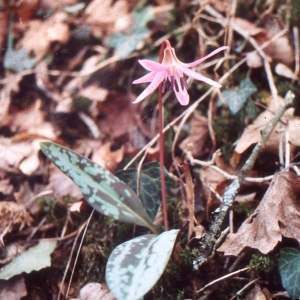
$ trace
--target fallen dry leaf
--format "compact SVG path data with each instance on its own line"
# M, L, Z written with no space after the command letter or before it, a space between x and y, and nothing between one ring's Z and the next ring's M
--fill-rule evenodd
M31 142L27 142L11 143L11 140L7 138L0 138L0 158L1 156L0 165L0 169L1 169L12 172L19 172L19 166L22 161L32 153L33 149L32 144Z
M86 21L90 28L94 36L98 38L102 38L106 34L110 33L111 34L115 32L115 25L118 19L129 13L129 3L124 0L111 1L113 0L93 0L88 6L85 11L86 17Z
M15 229L18 228L16 229L22 230L25 226L29 226L31 224L32 220L32 219L27 211L23 205L19 205L14 202L13 202L4 201L0 202L0 217L1 221L0 226L0 233L2 236L2 240L4 235L11 232Z
M6 179L0 181L0 193L6 196L12 194L12 193L14 189L12 185L10 184L10 180Z
M268 109L263 112L255 119L253 123L247 126L242 135L238 141L231 159L230 162L233 167L237 167L240 162L242 154L251 146L259 142L261 138L261 132L267 125L272 119L276 110L275 104L273 100L271 100L268 105ZM264 148L264 152L273 153L278 154L278 149L280 133L287 126L283 124L288 124L293 118L294 109L290 107L285 113L281 119L282 123L278 123L273 131ZM300 128L299 127L300 122L296 127L293 122L293 126L288 126L288 129L291 130L293 137L293 142L291 141L293 145L297 145L297 143L300 143L300 134L294 131ZM279 103L280 103L284 100L280 97L278 97ZM291 147L291 151L294 151L295 147ZM294 141L299 141L294 144Z
M25 279L23 275L19 275L7 280L1 280L0 285L0 299L11 300L19 300L23 299L23 297L27 296L27 290L25 282Z
M70 30L66 22L68 18L68 14L64 12L60 11L52 15L49 19L44 22L38 20L34 20L28 21L28 28L25 32L24 36L19 42L18 47L25 47L26 50L30 52L31 51L33 52L37 60L39 60L44 57L48 53L53 42L57 42L61 44L66 44L70 37Z
M69 300L116 300L112 293L109 291L107 285L102 283L102 284L94 282L93 282L86 284L80 291L80 293L79 298L74 298Z
M8 73L6 77L7 81L7 82L3 87L0 92L0 99L1 103L0 110L0 124L1 126L6 125L7 121L7 115L11 101L11 94L14 92L18 92L20 87L19 86L21 79L22 81L22 76L18 74L12 74Z
M269 291L265 288L261 290L261 289L258 285L253 289L252 289L246 297L246 300L272 300L272 296Z
M109 92L107 89L102 88L95 84L91 84L93 85L90 85L81 89L79 95L79 96L84 97L91 100L96 101L101 101L101 102L105 101L107 96Z
M242 224L237 233L229 234L224 242L218 251L224 251L226 255L233 255L237 256L247 247L259 250L261 253L266 254L273 250L276 245L282 240L282 236L295 239L300 243L300 204L299 200L300 196L300 180L293 172L281 172L276 174L263 198L253 214Z
M292 65L294 61L294 52L293 48L290 44L288 34L281 36L269 45L262 50L273 60L281 63L288 66ZM271 39L277 32L271 31L265 28L259 27L251 22L245 19L239 18L235 18L233 22L236 27L240 29L248 35L254 38L258 45L261 45ZM250 52L247 56L248 60L247 62L250 67L255 68L263 66L263 62L259 55L255 52Z
M218 193L222 196L223 196L223 192L221 186L223 186L222 182L226 183L227 179L224 176L215 170L209 167L202 167L201 170L200 175L200 179L202 183L203 188L203 194L206 199L206 202L208 206L206 209L207 216L211 210L216 202L216 198L212 192L210 191L213 190L218 190ZM228 174L235 175L237 174L237 170L236 170L226 163L221 156L216 156L215 161L215 165L220 169L228 173ZM220 183L220 187L219 189L217 188ZM209 204L207 203L212 202Z
M21 22L25 20L27 20L33 17L35 14L38 8L40 0L22 0L20 1L18 1L18 3L16 5L17 10L16 10L18 18L20 21Z
M281 63L278 63L275 68L275 72L279 75L287 78L295 80L299 80L298 76L288 67L285 65Z
M189 213L189 223L188 240L190 240L192 235L194 231L194 218L195 220L194 211L194 204L195 200L194 185L193 180L189 165L185 163L184 163L179 166L179 169L184 173L185 177L185 183L184 185L185 189L187 206Z
M192 154L193 157L198 157L202 156L211 152L211 146L208 125L208 119L196 113L195 113L191 122L191 124L190 133L188 137L182 141L179 147L184 151L190 150Z

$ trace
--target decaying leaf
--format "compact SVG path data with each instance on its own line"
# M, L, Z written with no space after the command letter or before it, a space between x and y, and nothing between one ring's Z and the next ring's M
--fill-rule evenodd
M224 190L231 183L225 178L226 177L215 170L209 167L201 167L200 178L203 186L202 189L203 195L206 200L206 218L209 219L208 217L211 212L219 206L220 201L212 191L216 191L220 196L223 196ZM216 156L215 161L215 165L220 169L232 175L236 175L237 171L224 161L221 156Z
M3 235L4 233L8 233L13 231L13 230L17 228L21 230L26 226L30 225L32 221L32 219L27 211L23 205L19 205L13 202L3 201L1 202L0 203L0 217L1 221L0 226L0 234Z
M116 299L113 295L108 289L107 285L94 282L91 282L87 284L80 290L80 293L79 298L69 299L72 300L116 300Z
M5 171L19 172L19 167L22 161L26 158L31 154L33 150L33 146L31 142L29 142L11 143L11 140L7 138L0 138L0 158L1 156L0 165L0 169L7 170Z
M65 23L68 17L67 13L60 11L52 15L48 20L44 22L37 20L28 21L28 28L23 38L20 40L19 45L21 47L25 47L28 52L32 51L34 54L36 59L39 60L47 54L51 47L51 43L56 42L61 44L65 44L68 42L70 35L70 31L68 25Z
M262 289L258 286L257 286L253 289L252 289L246 297L246 300L272 300L272 296L270 292L265 288Z
M253 123L247 126L242 135L238 141L234 151L234 153L230 161L231 165L235 168L239 163L241 158L241 154L245 152L249 147L257 143L261 138L261 132L267 125L273 117L276 110L275 102L271 100L268 105L268 109L263 112L257 117ZM281 119L282 120L281 124L278 123L267 142L264 148L264 152L273 153L278 153L278 149L280 132L282 129L286 128L286 124L293 120L293 115L294 109L290 107L285 113ZM288 130L292 132L293 138L292 145L300 144L300 137L299 133L294 134L297 129L300 125L299 121L297 118L298 123L292 126L288 126ZM282 98L278 97L280 104L283 100Z
M24 299L23 297L27 296L27 290L25 282L25 279L23 275L21 275L13 278L7 281L1 281L0 284L0 299L11 300L19 300Z
M298 76L288 67L285 65L281 63L278 63L275 68L275 72L279 75L287 78L295 80L299 80Z
M282 240L282 236L300 241L300 234L299 230L300 224L300 180L293 172L282 172L275 175L264 197L253 214L242 224L237 233L233 233L228 235L225 241L218 251L224 251L226 255L238 255L247 247L258 249L261 253L266 254L273 250L276 245Z
M288 35L283 35L277 39L272 43L263 49L263 50L271 59L289 66L293 65L294 57L293 49L289 41ZM235 26L241 29L250 36L254 38L258 45L261 45L271 39L275 35L273 31L269 30L266 28L259 27L251 22L245 19L239 18L235 18L234 23ZM255 52L250 52L247 57L249 66L255 68L263 66L263 62L259 55Z
M129 12L129 4L127 1L121 0L114 1L110 0L93 0L88 6L85 11L86 16L87 16L86 20L92 32L95 37L100 38L105 34L110 33L114 33L116 29L115 27L118 20Z
M208 120L207 118L196 113L195 113L191 122L191 127L189 136L181 142L180 147L183 151L185 151L190 150L192 154L193 157L199 157L206 154L210 153L211 149L211 145L209 137Z
M179 166L180 170L184 173L185 177L185 186L184 184L186 196L187 206L189 213L189 226L188 239L190 239L194 231L194 206L195 198L194 189L194 185L191 172L188 164L185 163Z

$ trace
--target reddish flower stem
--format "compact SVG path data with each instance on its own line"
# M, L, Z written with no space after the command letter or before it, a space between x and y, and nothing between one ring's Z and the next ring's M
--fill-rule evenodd
M169 230L168 217L167 209L166 188L165 180L164 165L164 146L163 125L163 113L162 92L162 82L159 86L158 93L159 115L159 140L160 162L160 168L161 182L162 200L163 216L164 222L164 226L166 231ZM168 41L164 41L161 46L160 51L159 59L159 63L161 63L163 59L163 53Z

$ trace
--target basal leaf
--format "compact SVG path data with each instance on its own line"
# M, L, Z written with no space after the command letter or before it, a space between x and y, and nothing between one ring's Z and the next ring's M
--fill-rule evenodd
M279 271L281 278L283 287L284 287L292 299L298 299L300 296L300 253L298 250L291 248L284 248L280 250L279 267Z
M138 237L122 244L115 248L109 257L106 268L106 280L109 288L118 300L137 300L150 290L160 277L162 274L169 260L179 230L169 230L157 236L149 234Z
M35 246L30 248L15 258L8 264L3 267L0 272L0 279L5 279L5 280L9 279L14 276L20 274L24 272L29 273L33 271L37 271L43 268L51 266L51 259L50 255L54 250L56 246L56 242L40 242Z
M92 161L66 148L56 144L43 141L40 145L43 152L58 168L74 181L81 191L90 205L94 207L98 211L117 220L148 227L155 232L152 222L147 213L141 201L130 187L118 178L113 175L107 170L98 165Z
M158 162L152 162L143 166L140 173L140 183L139 196L143 203L143 204L152 220L156 215L161 202L161 187L160 170L160 166ZM132 168L116 172L116 176L126 183L137 193L137 170ZM167 187L171 188L175 181L169 176L167 171L165 169L165 175L166 183Z
M234 115L238 113L244 105L246 102L248 97L252 94L258 90L255 86L247 76L240 84L238 89L237 90L229 89L222 91L222 96L225 100L228 105L231 114Z

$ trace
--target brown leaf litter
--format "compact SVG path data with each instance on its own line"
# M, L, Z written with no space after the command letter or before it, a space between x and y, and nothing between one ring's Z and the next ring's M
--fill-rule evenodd
M300 196L300 180L293 172L282 172L275 175L265 195L252 215L242 224L237 233L232 233L228 235L225 241L218 250L224 252L225 255L233 255L237 256L247 247L259 250L261 253L266 254L273 250L278 243L282 241L282 237L292 238L300 242L300 204L299 200Z

